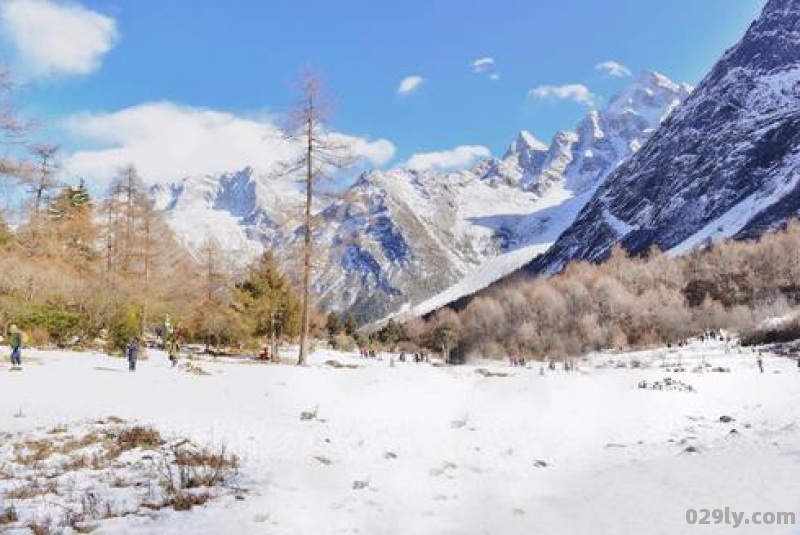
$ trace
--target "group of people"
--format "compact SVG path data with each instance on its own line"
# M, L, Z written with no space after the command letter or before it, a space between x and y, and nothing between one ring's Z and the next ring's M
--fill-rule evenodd
M423 353L413 353L413 361L417 364L425 362L429 362L429 358L427 354ZM403 352L399 354L398 360L401 362L406 362L406 354Z
M509 358L509 362L510 366L515 367L525 367L526 365L526 360L524 357L520 357L510 356Z
M361 358L367 358L376 359L377 357L377 353L374 349L370 349L363 346L358 347Z
M135 372L140 350L140 342L138 338L134 337L127 344L124 351L129 367L129 371ZM177 365L180 348L180 344L176 337L171 337L164 345L173 368Z

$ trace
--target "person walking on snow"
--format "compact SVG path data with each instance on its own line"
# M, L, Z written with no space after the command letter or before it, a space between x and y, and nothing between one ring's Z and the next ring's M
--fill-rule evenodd
M129 365L129 371L134 372L136 369L136 363L138 358L139 346L138 340L135 338L133 338L126 347L126 355Z
M177 364L179 349L179 343L175 337L171 337L168 342L167 347L168 357L174 368Z
M763 374L764 372L763 359L762 354L763 353L759 352L757 358L757 363L761 373Z
M9 345L11 349L11 359L12 367L21 368L21 354L23 341L21 332L16 325L11 325L10 330Z

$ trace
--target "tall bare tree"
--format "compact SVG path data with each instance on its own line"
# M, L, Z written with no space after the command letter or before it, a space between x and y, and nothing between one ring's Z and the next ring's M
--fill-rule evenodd
M205 298L206 302L211 303L215 295L227 290L230 274L230 270L225 268L223 260L224 252L221 244L215 237L209 236L204 241L198 252L198 261L203 273L203 282Z
M49 200L49 193L59 185L55 179L55 175L58 169L58 165L56 161L56 156L60 148L58 145L43 143L36 143L31 148L31 152L37 159L36 168L34 174L29 178L30 184L30 190L33 197L32 204L33 218L37 220L41 210Z
M0 65L0 199L4 202L0 207L0 219L5 218L12 206L14 197L12 193L16 188L23 174L24 165L15 146L23 146L26 142L26 136L29 126L19 118L13 100L14 86L9 72Z
M309 346L309 329L311 313L311 291L314 250L314 211L315 186L321 181L331 177L331 173L352 166L356 160L351 154L347 145L334 139L325 127L332 114L332 106L330 100L325 94L323 81L318 74L309 72L302 76L299 83L300 96L290 114L289 140L301 146L300 155L281 170L282 174L292 174L300 177L305 187L305 199L303 218L302 306L298 365L306 365Z
M26 141L26 134L29 128L28 124L19 118L13 100L14 86L9 72L0 65L0 146L4 150L0 156L0 177L18 179L20 175L22 166L20 160L11 156L13 147L19 145L24 145Z

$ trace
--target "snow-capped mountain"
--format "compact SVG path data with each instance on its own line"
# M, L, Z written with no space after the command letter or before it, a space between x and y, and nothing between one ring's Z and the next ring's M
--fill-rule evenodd
M574 132L558 132L547 149L525 131L512 143L503 160L487 160L472 170L484 181L514 184L522 191L534 193L537 199L535 209L529 213L495 218L497 234L505 237L503 253L488 259L466 276L442 292L409 309L411 315L420 316L482 289L514 271L547 250L563 231L570 226L595 191L617 167L639 149L664 120L688 97L693 89L687 85L674 83L660 73L646 72L626 90L614 97L603 111L591 111Z
M674 255L725 237L747 238L761 235L800 213L800 29L800 3L795 0L769 0L758 20L751 26L742 40L725 54L684 105L671 116L657 133L601 186L573 224L547 253L525 268L535 273L559 271L567 261L578 259L598 261L607 256L613 244L619 242L631 252L638 253L655 244Z
M340 198L318 205L316 240L318 247L314 283L323 309L354 312L365 321L400 313L425 314L443 302L477 291L524 265L549 248L563 230L569 226L595 190L617 166L642 146L659 124L689 95L690 87L674 83L657 73L645 73L629 88L611 100L606 110L592 111L574 132L558 132L548 146L526 131L519 134L502 158L488 158L468 170L446 173L400 169L365 172ZM157 206L164 211L171 226L189 247L196 249L210 234L248 258L264 247L272 249L289 266L295 257L301 235L297 209L303 201L296 184L278 181L250 169L220 177L197 177L154 190Z

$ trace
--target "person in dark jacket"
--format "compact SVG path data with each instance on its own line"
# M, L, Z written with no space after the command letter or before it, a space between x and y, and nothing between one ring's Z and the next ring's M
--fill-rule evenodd
M139 343L137 339L133 338L126 347L126 355L129 365L129 371L136 371L136 363L138 358L139 348Z
M13 367L21 367L21 354L23 342L21 331L17 327L15 324L10 327L9 345L11 349L11 362Z

